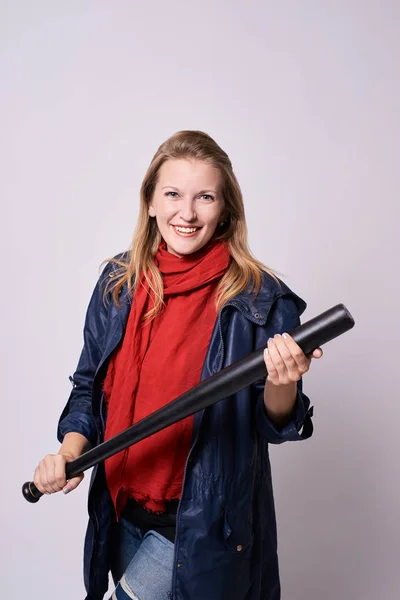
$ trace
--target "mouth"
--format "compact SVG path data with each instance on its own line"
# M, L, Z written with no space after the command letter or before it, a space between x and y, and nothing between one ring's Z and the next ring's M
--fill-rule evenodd
M201 228L201 227L193 227L182 226L172 225L173 228L176 234L183 237L192 237L196 235L197 233Z

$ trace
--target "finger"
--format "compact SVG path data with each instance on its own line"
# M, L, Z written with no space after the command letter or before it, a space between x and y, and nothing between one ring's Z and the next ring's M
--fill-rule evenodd
M59 490L63 489L67 482L66 477L66 461L65 457L61 455L57 455L55 458L55 482Z
M306 373L308 371L310 363L310 359L305 355L303 351L300 347L288 333L283 333L282 338L290 352L298 367L302 374Z
M320 348L318 348L314 350L312 354L312 358L320 359L323 355L323 350Z
M281 356L277 347L276 342L274 338L270 338L268 341L268 349L271 360L274 368L277 372L279 377L279 382L285 380L287 373L286 366Z
M270 340L268 340L268 345L266 349L265 347L264 354L264 359L266 366L268 375L267 377L267 381L269 381L275 384L279 384L279 375L271 358L270 351Z
M51 455L47 455L44 460L45 470L45 474L47 481L47 486L45 485L46 489L51 493L55 493L63 489L58 485L56 481L55 466L57 456Z
M69 480L68 481L66 485L63 489L63 494L67 494L76 489L83 479L84 477L84 473L81 474Z
M40 463L38 469L39 467L39 476L44 493L49 494L53 493L53 488L49 485L48 480L47 469L44 458Z
M35 470L33 478L33 481L38 490L43 494L45 494L47 493L44 487L43 487L41 478L40 473L40 465L38 465Z
M288 346L286 344L284 339L280 334L276 334L274 338L277 349L286 367L287 375L291 381L298 381L301 377L302 373Z

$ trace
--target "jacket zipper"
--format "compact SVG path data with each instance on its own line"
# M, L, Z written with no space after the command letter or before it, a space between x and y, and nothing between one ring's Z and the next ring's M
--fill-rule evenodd
M256 324L260 323L250 315L244 312L236 302L230 302L225 304L218 317L218 329L220 336L221 353L219 362L216 370L213 370L213 375L221 370L224 360L225 348L222 331L222 314L225 309L230 306L235 308L246 318ZM180 513L181 503L186 482L187 471L189 462L190 462L192 453L198 441L203 415L202 414L197 431L196 437L189 452L185 465L181 497L178 503L176 521L176 533L178 532L180 521ZM172 590L173 595L176 587L177 569L178 562L177 559L178 550L177 539L177 534L176 536L174 546L174 563L173 567Z

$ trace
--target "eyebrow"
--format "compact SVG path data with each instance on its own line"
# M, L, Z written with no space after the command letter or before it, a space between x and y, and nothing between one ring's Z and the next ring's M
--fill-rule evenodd
M212 192L215 194L217 194L217 191L209 189L204 189L206 190L201 190L201 191L197 193L202 194L203 194L207 193ZM164 186L160 189L164 189L169 188L178 191L180 191L179 188L169 185L165 186Z

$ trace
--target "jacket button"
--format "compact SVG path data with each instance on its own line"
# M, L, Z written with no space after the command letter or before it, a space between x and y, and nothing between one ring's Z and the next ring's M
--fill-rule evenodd
M240 552L241 552L243 548L242 545L238 545L237 547L237 551Z
M255 313L254 316L254 318L258 318L256 319L260 318L260 314L259 313Z
M181 562L177 562L177 568L179 568L183 565L182 564Z

